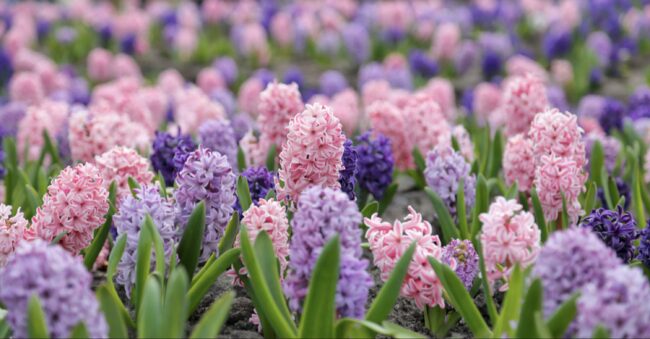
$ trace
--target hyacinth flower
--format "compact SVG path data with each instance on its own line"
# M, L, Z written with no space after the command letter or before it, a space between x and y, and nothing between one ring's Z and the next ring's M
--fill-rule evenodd
M108 328L107 323L91 288L92 276L85 268L80 258L75 256L57 245L51 245L40 239L22 242L13 256L9 258L5 267L0 270L0 300L8 311L7 318L15 337L26 338L30 333L28 313L30 298L36 297L40 302L48 331L47 335L58 338L69 337L74 329L80 322L84 324L88 335L95 338L104 338L108 336Z
M382 199L386 190L392 182L393 178L394 162L391 146L391 141L380 133L375 133L376 136L371 141L371 133L367 132L357 137L355 148L357 154L356 169L355 176L360 188L368 192L378 201Z
M189 135L179 134L173 137L170 133L157 131L156 133L152 148L151 159L152 166L155 171L161 173L167 186L173 185L176 176L183 166L190 153L196 149L196 145Z
M269 192L275 188L275 180L273 172L271 172L265 167L250 167L241 173L241 176L247 180L251 201L256 206L260 200L266 197ZM243 211L238 197L234 208L238 211L240 216L243 216Z
M104 223L106 214L109 208L108 193L103 177L97 167L91 164L80 164L73 167L67 167L52 181L43 200L43 204L37 209L36 214L33 218L29 234L47 241L51 241L61 234L65 234L60 240L59 244L71 253L76 254L89 245L93 238L93 231Z
M640 236L635 219L630 213L624 211L622 206L617 206L615 210L609 210L602 208L596 209L580 221L580 226L590 230L596 234L605 244L611 248L624 263L628 263L633 258L635 250L634 242Z
M259 113L258 120L258 124L260 128L260 139L264 139L264 144L268 146L275 145L279 151L283 148L286 141L290 121L295 116L305 109L297 83L284 84L273 82L267 85L266 89L259 94L259 104L258 109Z
M233 170L237 171L237 142L234 131L230 123L226 120L208 120L199 127L199 138L201 146L226 156Z
M347 194L351 200L355 200L355 189L356 177L355 177L358 158L356 147L352 144L352 140L347 139L344 144L344 151L342 157L343 168L340 172L339 177L339 182L341 186L341 190Z
M506 185L510 185L516 183L519 191L523 192L527 192L532 188L535 175L535 161L532 141L522 134L518 134L508 139L503 156L503 168Z
M294 117L289 124L287 138L279 157L280 161L278 197L283 200L289 199L296 202L302 191L312 186L322 186L336 189L340 188L339 173L343 168L342 159L344 148L345 137L342 132L341 124L329 107L318 104L307 105L305 110Z
M117 185L117 195L118 201L131 194L128 181L130 177L139 185L145 185L151 182L154 176L149 167L149 163L147 159L139 155L134 149L118 146L102 154L95 157L95 163L97 168L101 174L105 184L107 185L114 181Z
M218 243L224 233L227 224L233 212L233 207L236 201L235 190L236 177L226 157L218 153L205 148L200 147L190 154L181 170L176 177L175 184L177 188L174 192L174 197L176 205L176 217L183 230L189 219L191 214L199 202L205 201L206 213L205 219L206 225L203 239L200 260L205 261L213 254L218 255Z
M123 254L119 263L115 277L115 281L125 288L127 297L131 297L131 289L136 280L137 249L145 217L149 215L163 243L166 259L169 260L174 244L178 242L179 238L178 226L175 222L175 213L173 203L161 195L159 189L152 185L145 185L140 188L135 189L135 196L129 194L120 203L118 212L113 215L113 221L116 231L116 236L126 235L126 243ZM152 266L155 262L155 256L152 256Z
M526 133L536 114L544 111L549 105L545 87L541 79L533 75L525 75L527 76L514 78L507 82L503 96L503 108L505 116L506 126L505 131L507 135L514 135L520 133Z
M319 255L328 241L337 234L340 238L340 271L336 291L336 314L340 317L361 318L365 311L365 305L368 295L368 290L372 283L372 279L366 270L368 265L367 260L362 258L361 241L361 230L358 226L361 222L361 215L355 203L343 192L329 188L314 186L303 191L298 202L297 209L291 222L292 232L291 244L289 250L290 257L288 274L284 281L284 291L288 298L291 309L297 312L304 310L303 302L305 298L310 278Z
M0 267L4 266L9 256L13 253L24 238L24 234L27 229L27 221L24 217L23 213L19 210L13 216L11 206L3 204L0 204Z
M462 240L454 239L443 247L442 262L451 267L455 267L454 271L463 283L467 290L471 289L475 278L479 271L479 257L470 240Z

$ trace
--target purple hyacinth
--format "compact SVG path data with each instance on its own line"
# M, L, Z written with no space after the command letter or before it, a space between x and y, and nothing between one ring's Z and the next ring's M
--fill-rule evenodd
M371 40L367 29L361 24L353 22L344 27L342 33L343 41L349 54L351 55L356 62L360 64L366 61L370 57Z
M173 136L166 132L157 131L153 142L151 158L152 166L155 171L161 173L167 185L169 186L173 185L176 176L183 166L190 153L196 149L196 145L189 135L183 135Z
M137 196L129 195L121 201L118 212L113 217L113 221L116 231L116 237L126 233L127 241L115 278L116 282L124 287L127 293L127 297L131 296L131 288L135 281L136 276L135 272L138 246L142 225L147 214L151 216L154 225L158 231L163 242L166 259L169 260L175 242L181 238L175 220L175 213L173 205L168 199L162 197L157 186L153 185L146 185L135 190ZM155 265L155 256L152 255L151 265Z
M577 316L575 321L576 337L581 338L591 337L597 326L604 326L611 338L650 338L650 303L646 302L650 291L650 284L641 270L637 268L622 265L604 272L604 278L600 281L593 281L585 286L577 302Z
M426 159L426 167L424 174L427 184L434 192L438 194L445 204L453 217L456 217L456 196L460 179L464 179L464 196L466 208L466 212L469 213L474 205L475 195L475 175L470 173L471 170L470 165L460 153L454 151L451 147L445 146L440 146L428 152Z
M605 106L606 100L604 97L597 95L591 94L585 96L581 99L577 109L578 113L577 115L582 118L587 117L593 118L598 120L603 114Z
M455 272L468 290L471 289L474 280L479 270L478 261L479 263L479 258L470 240L462 240L454 239L443 248L442 262L450 266L452 262L455 262L456 266Z
M622 179L618 177L615 178L615 183L620 197L624 197L625 201L623 207L623 209L627 210L630 204L631 198L631 192L629 187L626 182ZM597 193L598 197L601 202L602 206L606 207L610 209L614 208L614 206L609 206L607 203L604 190L602 188L598 188ZM618 202L612 202L615 204Z
M299 68L295 66L291 66L286 70L284 74L282 83L288 84L292 83L292 82L297 84L299 88L303 89L305 85L305 81L304 76L302 72Z
M240 174L247 180L249 188L251 199L254 204L257 205L259 200L266 197L269 191L274 188L274 175L264 165L259 167L249 167ZM243 215L243 211L238 199L237 200L234 208L239 212L240 218Z
M201 146L217 152L227 157L229 163L234 172L237 173L237 157L238 147L236 137L233 129L230 123L226 120L208 120L199 127L199 137Z
M631 214L623 211L622 206L617 206L617 210L609 210L602 208L597 209L593 211L580 222L580 226L589 229L599 236L602 241L616 252L618 257L626 263L630 261L634 254L634 242L639 236L636 226L636 222Z
M558 86L547 86L547 96L551 107L554 107L561 111L569 111L570 107L567 101L565 93L562 87Z
M235 134L235 137L238 143L245 136L248 131L252 129L256 122L247 114L249 113L241 112L233 115L230 122Z
M583 286L593 281L600 281L606 271L613 269L622 263L615 253L602 242L595 234L583 228L573 227L563 231L553 232L540 251L531 275L541 279L544 291L544 315L548 317L564 302L576 292L581 290Z
M640 232L640 240L638 248L638 253L636 259L640 260L645 266L650 268L650 223L647 223L645 228Z
M215 101L222 105L228 117L232 118L236 112L236 100L232 92L225 88L219 88L214 90L210 94L210 98Z
M177 222L183 231L191 214L198 203L204 200L206 212L206 226L200 259L205 262L212 253L218 254L218 244L233 212L233 206L236 200L235 191L236 177L231 168L226 157L216 152L213 152L206 148L200 147L195 151L191 153L182 169L178 174L175 181L177 188L174 192L177 214Z
M631 119L636 120L646 118L650 118L650 88L643 86L636 89L634 93L629 97L628 103L628 107L629 115Z
M0 105L0 121L2 121L0 128L0 133L4 136L8 136L15 137L17 133L18 129L18 123L22 120L26 113L27 108L25 104L18 102L11 102L6 104Z
M385 74L384 69L382 65L376 62L370 62L360 67L358 77L358 84L359 88L362 88L364 84L370 81L375 80L380 80L385 79Z
M341 191L315 186L304 190L300 197L297 208L291 223L293 234L290 247L290 255L289 272L284 282L284 289L289 301L290 308L300 313L302 304L306 295L312 272L323 247L333 236L340 235L340 273L336 295L337 314L341 317L352 317L359 318L363 316L369 288L372 284L372 280L366 269L369 261L362 259L361 240L361 231L359 227L362 217L354 202L348 199L347 195Z
M553 59L564 55L570 50L572 45L572 41L571 32L563 25L553 25L546 33L543 39L543 48L545 56L549 59Z
M331 97L347 88L348 86L347 80L346 80L344 75L338 71L330 70L323 73L320 78L319 83L321 93L329 97Z
M361 188L371 193L376 200L381 200L387 187L392 183L392 179L394 166L394 161L392 153L390 140L381 134L377 134L375 140L370 141L370 133L367 132L357 138L356 152L357 150L356 178Z
M430 57L424 52L418 49L413 49L409 54L408 60L411 68L415 73L423 77L428 78L435 76L438 72L438 65L434 59Z
M355 146L353 146L352 141L348 139L344 144L344 152L342 157L342 161L344 168L340 172L339 178L339 182L341 185L341 190L347 194L351 200L355 199L355 180L357 157L357 152Z
M605 132L610 133L614 129L622 130L623 124L623 120L626 113L625 108L621 102L615 99L611 98L607 98L604 105L603 112L599 120L601 126Z
M51 245L39 239L32 241L23 241L15 252L9 259L5 267L0 270L0 300L8 311L7 319L13 330L13 338L28 338L27 317L28 303L33 294L38 298L44 313L49 335L54 338L70 337L70 331L82 321L85 325L89 336L93 338L106 338L108 334L108 328L102 312L91 288L92 280L92 275L86 270L81 258L66 251L58 245Z
M238 76L238 68L236 62L232 58L228 57L220 57L214 61L213 66L218 70L224 78L228 84L232 84L236 80Z
M622 146L619 140L613 137L605 136L601 136L591 133L593 134L588 134L585 138L585 147L587 159L590 159L592 150L594 145L596 141L600 142L603 150L604 158L604 165L606 170L611 174L615 169L618 157L622 150ZM589 166L588 162L585 166ZM623 167L623 163L621 163L621 167Z

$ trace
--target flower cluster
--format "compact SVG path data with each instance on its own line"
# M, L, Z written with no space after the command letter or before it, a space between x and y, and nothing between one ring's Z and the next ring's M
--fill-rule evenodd
M329 188L314 186L303 191L298 202L297 210L294 215L291 224L293 233L290 248L290 255L289 272L284 282L284 289L289 301L290 308L300 312L302 303L306 295L311 274L324 245L335 235L339 235L341 248L340 255L340 269L336 300L337 314L341 317L350 317L359 318L363 316L369 288L372 284L372 280L366 269L369 263L362 258L361 241L361 230L359 226L361 219L361 215L354 202L350 200L345 193Z
M157 172L161 173L167 186L173 185L176 176L183 166L190 153L196 149L196 145L189 135L184 135L172 136L170 133L157 131L153 142L151 158L152 167Z
M28 304L31 297L35 295L39 300L44 313L49 335L56 338L69 337L73 328L83 321L90 337L97 338L105 338L108 334L108 327L91 287L92 276L85 268L81 259L72 255L57 245L50 246L47 242L38 239L33 241L23 241L14 254L10 257L5 267L0 270L0 300L8 310L7 319L12 328L14 336L18 338L28 338Z
M125 249L120 261L115 279L118 284L125 287L127 298L131 296L131 286L135 283L136 275L137 250L142 226L147 215L151 216L152 221L158 232L163 243L166 259L169 260L174 244L179 239L179 234L175 220L175 213L173 204L161 195L156 185L146 185L135 190L135 197L130 194L123 199L119 206L118 212L113 217L113 223L116 230L117 236L126 235L127 239ZM155 265L155 256L152 256L151 265Z
M234 131L230 123L226 120L208 120L199 127L199 133L200 143L202 147L207 148L215 152L217 152L227 157L232 169L236 171L237 167L237 142Z
M579 194L585 190L584 186L587 176L577 164L572 159L557 157L553 155L541 157L540 163L535 172L535 184L546 220L556 220L562 211L563 205L562 195L564 194L569 217L572 224L576 222L579 216L583 213L582 208L578 200ZM563 225L567 227L571 225Z
M401 295L414 300L417 306L422 309L426 306L445 306L442 283L433 270L428 261L429 256L439 260L443 260L443 250L439 237L432 234L432 228L429 222L423 219L422 215L409 206L409 214L403 221L397 220L392 224L382 220L376 213L370 218L364 218L364 223L368 228L366 234L374 260L374 264L379 268L382 280L387 280L398 261L412 242L416 242L416 250L401 288ZM452 269L456 269L457 260L448 261Z
M503 99L503 108L506 119L506 130L507 135L513 135L527 132L536 114L544 111L549 105L546 93L546 89L541 79L531 74L521 77L517 77L509 80L504 90Z
M462 240L454 239L443 247L442 262L452 267L455 267L455 272L468 290L472 289L473 282L479 271L479 258L470 240Z
M378 101L366 107L366 112L369 118L371 127L376 135L380 134L389 138L396 167L401 170L412 168L415 166L412 156L413 143L408 134L408 126L402 113L399 108L389 102L383 101Z
M616 210L609 210L602 208L597 209L593 211L580 222L580 226L589 229L593 232L598 235L601 240L616 252L617 256L625 263L629 262L634 256L634 242L640 235L638 231L636 222L631 214L623 211L622 206L617 206Z
M410 128L408 133L414 144L419 150L423 154L439 145L443 145L450 144L451 136L451 129L439 104L425 94L421 93L414 96L407 105L404 110L404 114Z
M131 194L128 179L133 178L137 184L144 185L150 183L154 175L149 169L149 163L146 158L142 157L135 150L125 147L117 146L102 154L95 157L95 163L97 168L101 174L106 185L110 185L111 181L115 181L117 186L118 201Z
M535 175L535 161L532 141L522 134L518 134L508 139L503 156L503 168L505 180L507 185L517 184L519 191L526 192L532 188Z
M280 154L280 162L278 196L282 199L289 199L296 201L302 191L311 186L321 186L335 188L339 188L340 184L338 180L340 171L343 167L342 160L345 138L341 130L341 125L329 107L318 104L307 105L305 110L294 117L289 124L287 140Z
M548 109L535 116L531 124L528 133L533 145L533 151L536 159L539 163L541 157L545 155L554 155L558 157L571 159L581 168L586 164L585 145L582 136L582 130L578 125L576 116L567 112L561 112L556 109Z
M496 201L490 205L488 212L480 214L479 218L483 225L480 238L482 245L488 280L494 284L497 280L506 279L501 288L503 290L508 288L507 280L515 264L526 267L533 263L538 256L540 239L540 231L531 213L522 210L522 206L514 200L507 200L502 197L497 197Z
M267 145L275 144L280 152L287 139L288 127L292 118L305 109L296 83L285 84L274 82L268 84L265 90L260 93L259 98L259 118L258 120L262 139L266 139Z
M8 257L15 251L19 244L23 239L25 230L27 229L27 223L22 212L18 211L12 217L12 207L4 204L0 204L0 268L5 264Z
M206 225L200 259L206 261L213 252L217 254L219 240L223 234L231 216L236 199L235 192L236 177L229 164L226 157L199 146L196 151L192 152L187 159L182 169L177 175L175 183L177 188L174 192L177 212L176 217L181 229L185 228L191 214L198 203L204 200L206 211Z
M460 180L464 179L464 193L466 209L467 214L471 211L475 198L475 187L476 179L474 175L470 175L470 166L466 161L464 157L448 146L440 146L429 152L426 159L426 168L424 172L425 178L429 187L438 194L446 205L451 215L456 217L456 197Z
M603 150L604 156L604 164L605 168L609 173L613 172L616 166L619 155L621 153L622 147L621 143L616 138L607 136L602 136L595 133L591 133L585 136L585 144L586 156L588 159L591 158L591 154L594 146L597 141L601 144ZM625 164L621 163L621 167Z
M387 187L391 184L392 180L394 165L394 161L391 149L391 141L380 133L376 133L376 137L372 141L369 131L361 135L356 138L357 144L355 147L357 153L356 172L356 178L361 188L369 192L377 200L381 200Z
M356 147L352 144L352 140L347 139L344 144L344 151L342 157L342 163L344 168L340 171L339 178L339 182L341 186L341 190L347 194L353 201L355 198L355 191L354 191L356 179L355 177L357 170L356 168L357 164L357 152Z
M650 229L647 224L646 227L641 230L640 235L640 240L638 248L638 253L636 259L640 260L642 263L648 267L650 267Z
M55 178L48 188L48 193L44 196L42 205L37 209L36 214L33 218L31 228L36 236L46 241L51 241L61 233L66 232L60 241L61 246L75 255L89 245L93 237L93 231L104 223L106 214L109 206L108 199L108 192L105 187L104 181L99 170L93 164L80 164L73 167L67 167Z

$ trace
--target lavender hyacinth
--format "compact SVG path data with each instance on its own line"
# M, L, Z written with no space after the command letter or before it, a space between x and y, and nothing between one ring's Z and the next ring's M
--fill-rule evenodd
M8 136L15 137L17 133L18 129L18 124L24 117L26 113L26 105L22 103L18 102L11 102L6 104L0 105L0 121L2 121L2 125L0 127L0 133L4 136Z
M300 312L305 297L312 272L323 247L334 235L339 235L341 247L340 273L336 295L337 314L341 317L352 317L359 318L363 316L369 288L372 284L372 280L366 269L368 265L367 260L362 259L361 240L361 231L359 227L362 217L354 202L348 199L347 195L341 191L315 186L305 190L301 195L292 222L293 237L291 238L289 272L284 282L284 289L289 301L290 307L295 311Z
M618 257L627 263L631 260L634 254L634 241L639 237L639 233L636 228L636 222L631 214L623 211L622 206L617 206L617 210L609 210L602 208L597 209L592 212L580 222L580 226L589 229L597 235L604 243L615 251Z
M204 201L206 210L206 224L200 260L205 262L212 253L218 254L218 243L233 212L233 206L236 200L235 191L236 177L227 161L226 157L199 146L187 159L182 169L178 174L175 181L177 188L174 192L174 197L176 202L177 220L183 230L193 210L200 201Z
M157 186L153 185L146 185L135 190L137 196L129 195L123 199L120 205L119 210L113 217L113 222L118 236L126 234L127 240L123 255L119 264L115 279L118 284L124 286L127 293L127 298L131 296L131 287L135 282L135 272L138 246L141 228L147 214L151 216L154 225L160 234L164 247L166 259L169 260L174 244L179 238L180 234L175 223L175 214L173 204L168 200L162 197ZM152 265L155 265L155 256L152 256Z
M638 248L638 253L636 259L640 260L646 267L650 268L650 226L649 228L650 223L647 223L645 228L640 232L640 240Z
M361 24L353 22L345 26L342 33L343 41L348 52L358 64L365 62L370 56L371 40L367 29Z
M236 172L237 166L237 142L233 128L227 120L208 120L199 127L199 137L201 146L217 152L227 157L232 169Z
M630 118L634 120L642 119L646 118L650 118L650 88L643 86L635 90L633 94L629 97L628 104L628 109Z
M470 175L470 166L462 155L454 151L450 146L438 146L427 154L426 163L426 167L424 174L428 186L436 193L437 193L446 205L451 215L456 217L456 196L460 179L464 179L464 196L466 208L466 212L469 213L474 204L475 196L475 175Z
M479 263L479 258L470 240L462 240L454 239L443 248L442 262L449 265L455 261L456 265L455 273L461 280L469 291L472 287L473 282L479 270L478 261Z
M23 241L15 252L9 259L6 265L0 272L0 299L8 311L7 319L13 330L13 337L18 338L28 338L27 319L27 313L28 303L32 295L38 296L43 310L50 336L54 338L70 337L70 331L82 321L85 325L89 335L93 338L106 338L108 334L108 328L102 312L91 288L92 280L91 274L86 270L80 257L74 256L57 245L51 245L39 239L32 241Z
M585 286L577 302L577 317L575 321L576 337L591 337L597 325L604 326L611 338L645 338L650 337L650 304L645 301L650 293L650 284L640 269L621 265L614 269L605 271L602 281L593 281Z
M585 147L587 159L590 159L592 151L596 141L600 142L603 150L604 158L604 164L606 169L609 173L613 172L616 166L617 159L621 151L622 147L620 142L616 138L607 136L600 136L592 133L585 137ZM587 167L590 165L586 162L585 166ZM623 167L623 163L621 163L621 167Z
M390 140L381 134L377 133L375 140L370 141L370 133L367 132L357 138L358 145L355 146L357 153L356 178L361 188L371 193L375 199L381 200L387 187L391 184L394 166L394 161L392 153Z
M342 158L344 168L340 172L339 181L341 185L341 190L347 194L351 200L355 200L355 180L357 157L357 153L356 148L352 145L352 141L348 139L344 144L344 152Z
M259 167L251 167L242 172L240 175L247 179L251 198L253 204L257 205L259 200L266 197L269 191L274 188L274 176L264 165ZM239 213L240 217L243 216L243 211L238 199L236 200L235 208Z
M165 180L166 184L169 186L173 185L176 176L183 166L190 153L196 149L196 145L189 135L183 135L173 136L166 132L157 131L153 142L151 158L152 167L156 172L160 172Z
M606 271L613 269L622 263L613 251L609 248L594 234L586 229L573 227L563 231L553 232L540 251L533 269L532 275L541 279L544 291L544 315L548 317L565 301L575 292L581 290L583 286L593 281L600 281Z
M320 78L319 83L321 93L329 97L331 97L348 87L348 83L343 74L338 71L330 70L323 73Z

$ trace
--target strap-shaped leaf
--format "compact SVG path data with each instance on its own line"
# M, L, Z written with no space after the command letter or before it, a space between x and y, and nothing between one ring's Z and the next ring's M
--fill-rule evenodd
M228 316L230 308L234 299L235 294L231 290L225 293L211 305L207 312L203 315L193 330L190 336L191 339L206 338L216 338Z
M133 300L135 300L136 310L139 311L147 278L149 276L151 265L151 256L153 243L150 232L140 232L136 255L136 276L135 287L133 290Z
M464 285L452 270L446 265L439 262L434 257L429 257L428 259L437 276L441 281L445 290L448 294L453 307L459 312L472 332L475 336L484 338L493 336L491 332L481 315L472 298L469 294Z
M514 337L515 333L515 329L511 326L519 318L522 303L523 291L523 273L520 267L516 265L510 276L508 284L508 291L506 294L499 318L494 328L493 333L495 337L499 338L503 336Z
M361 213L363 217L367 217L368 218L372 216L373 214L378 212L379 203L375 201L369 203L362 209Z
M73 339L83 339L90 338L86 326L83 322L81 322L73 328L70 333L70 338Z
M277 150L277 146L274 144L272 144L269 149L268 154L266 160L266 166L269 171L275 171L276 165Z
M609 332L606 327L605 327L602 325L597 325L592 335L592 338L597 339L609 339L610 337Z
M643 200L642 191L644 191L643 182L644 182L639 169L639 167L637 164L634 171L634 182L632 202L636 219L641 225L646 219L645 212L645 208Z
M219 248L219 253L223 253L228 250L232 248L235 239L238 232L239 228L240 217L237 211L234 211L232 216L228 223L224 234L221 239L219 243L218 250Z
M160 312L163 306L161 298L161 287L157 279L154 275L150 275L147 279L142 295L142 300L138 309L137 332L139 338L157 338L162 336L162 319L160 316Z
M378 324L382 322L387 318L399 296L401 288L416 247L416 243L412 243L403 254L395 266L389 277L384 284L373 301L366 315L365 319Z
M479 215L487 211L489 207L489 194L488 190L487 183L483 175L479 174L477 179L476 186L476 200L473 212L472 227L472 239L474 239L481 229L481 223L479 219Z
M334 331L336 312L336 289L339 276L340 254L340 244L338 235L329 240L324 247L316 263L310 279L308 292L304 304L304 309L300 323L298 335L301 338L328 338L334 336Z
M393 183L387 187L382 198L379 202L378 210L378 214L381 215L384 213L392 201L396 194L398 189L398 183Z
M535 220L541 232L541 237L542 243L546 241L548 237L548 228L545 219L542 207L537 193L535 188L531 188L531 199L532 201Z
M577 304L578 294L575 294L570 298L560 305L547 321L547 326L552 336L556 338L563 337L577 313Z
M543 301L543 290L541 280L537 277L531 284L526 295L526 297L522 306L521 313L517 326L516 337L519 338L536 338L540 337L536 327L530 324L536 324L535 313L542 311ZM543 322L542 325L546 326Z
M145 218L141 230L144 231L149 232L152 240L156 260L155 265L155 270L161 277L165 276L166 265L166 261L164 249L164 245L160 234L158 230L155 226L153 221L150 215L146 213Z
M460 178L456 194L456 205L457 211L458 227L460 231L460 235L462 239L469 239L470 236L467 223L467 218L466 209L464 188L465 182L463 178Z
M427 187L428 188L423 189L431 201L442 231L442 240L443 244L447 244L453 239L459 238L458 231L454 225L453 220L447 208L442 200L434 191Z
M91 270L107 239L112 225L112 221L115 210L112 206L109 205L109 209L104 223L99 229L96 234L92 242L86 250L84 258L84 263L87 269ZM111 188L115 186L115 182L112 182Z
M136 195L136 190L140 190L140 186L134 178L129 176L127 180L128 185L130 189L131 193L135 198Z
M216 259L212 263L206 264L204 272L192 285L187 294L188 298L189 312L192 313L199 305L204 296L214 284L221 274L222 274L231 267L234 262L239 259L240 253L240 249L234 248L236 249L231 249L223 253Z
M586 213L589 214L594 209L596 205L596 201L597 187L595 182L591 181L588 186L588 188L584 199L582 205Z
M246 211L252 204L250 192L248 182L246 178L240 175L237 181L237 194L240 204L242 208L242 211Z
M596 140L593 145L591 150L590 165L590 173L593 180L595 182L602 187L605 182L602 176L603 171L604 167L604 151L602 145L600 141Z
M44 313L39 300L36 295L32 295L28 301L27 318L27 331L29 338L50 338L49 333L46 322Z
M239 146L238 145L237 156L237 161L238 169L240 173L244 171L246 168L246 164L245 155L242 148Z
M114 299L108 287L103 285L98 288L96 293L102 312L104 315L108 325L108 333L110 338L127 338L128 334L125 322L121 310L120 311L121 302L117 303Z
M190 216L181 240L178 247L178 254L181 264L184 266L189 277L191 279L197 266L201 250L205 226L205 204L202 200L195 208Z
M111 281L115 274L119 263L123 255L125 249L127 238L127 234L121 234L116 240L109 256L107 271L107 280Z
M501 167L502 162L503 148L504 143L502 133L499 129L494 136L493 142L491 143L490 154L488 161L488 177L492 178L497 176Z
M187 275L183 268L180 268L171 273L169 280L165 289L165 295L163 309L163 329L162 333L169 338L183 338L185 331L185 323L188 316L188 302L186 295L189 283Z

